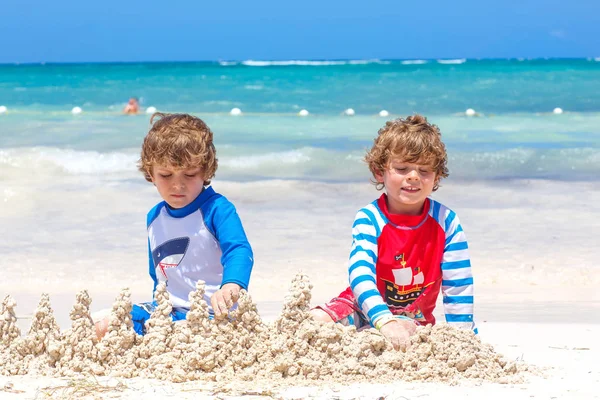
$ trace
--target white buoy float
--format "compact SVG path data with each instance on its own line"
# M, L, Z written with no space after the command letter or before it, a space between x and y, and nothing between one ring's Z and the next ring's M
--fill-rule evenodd
M554 114L561 114L563 113L563 109L558 107L556 108L554 108L553 111Z
M230 112L231 115L237 116L242 114L242 113L241 109L236 107L237 108L232 108Z
M349 108L345 110L344 113L347 116L353 116L355 115L355 111L351 108Z
M465 115L471 117L471 116L475 116L477 114L475 110L471 108L470 108L465 111Z
M157 111L156 107L151 106L146 108L146 114L153 114L157 112Z
M81 107L75 106L77 107L75 107L71 110L72 114L76 115L82 113L82 111L83 111Z
M386 110L382 110L379 112L379 116L383 117L387 117L389 116L389 112Z
M309 112L305 109L303 109L299 111L298 115L304 117L309 115Z
M3 105L1 106L0 107L0 114L6 113L8 109L7 108L7 107Z

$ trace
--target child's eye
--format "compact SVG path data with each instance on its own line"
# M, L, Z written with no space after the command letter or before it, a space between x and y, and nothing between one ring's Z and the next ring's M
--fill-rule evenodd
M428 173L431 172L427 169L420 169L420 172L424 173Z
M394 169L400 172L403 172L407 170L407 167L397 167Z
M171 174L159 174L159 176L163 178L167 178L171 176Z
M185 174L185 176L191 178L196 176L197 174L195 173L193 174Z

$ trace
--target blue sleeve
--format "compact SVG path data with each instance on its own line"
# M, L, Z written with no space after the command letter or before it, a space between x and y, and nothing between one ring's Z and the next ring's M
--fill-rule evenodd
M156 276L156 272L152 254L149 238L148 239L148 247L149 269L149 274L153 281L153 285L152 296L154 296L158 282L158 280ZM165 202L160 202L148 212L147 217L147 230L151 224L159 215L162 208L165 204Z
M158 282L156 275L156 270L155 268L151 250L150 247L150 243L148 239L148 248L149 268L149 274L153 281L153 288L152 293L154 294L155 293Z
M373 327L382 318L388 317L392 315L391 311L382 297L377 287L376 270L378 255L378 238L381 232L381 228L377 224L373 222L374 217L371 211L362 208L357 214L355 218L352 230L353 237L352 246L349 259L349 277L350 285L358 305Z
M245 233L240 219L233 204L224 197L219 196L204 213L207 225L219 243L222 253L221 262L224 267L222 285L229 283L235 283L247 290L253 265L253 255L252 250Z
M453 211L447 210L445 221L445 228L446 239L443 257L441 265L442 273L442 290L446 321L455 327L472 330L477 334L477 330L474 320L474 300L473 277L468 249L467 239L457 216Z

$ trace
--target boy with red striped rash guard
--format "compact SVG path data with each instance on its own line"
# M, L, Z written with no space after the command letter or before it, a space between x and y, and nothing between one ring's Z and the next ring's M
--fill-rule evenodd
M311 316L318 321L336 322L361 328L371 326L377 329L398 349L405 349L417 325L435 324L433 313L440 290L443 295L446 322L457 327L476 331L473 316L473 281L467 241L457 215L451 209L429 197L432 192L438 190L441 179L448 176L446 149L437 126L429 123L424 116L416 115L388 122L379 132L365 158L373 175L378 190L385 189L385 193L371 203L359 210L354 221L352 231L353 240L349 260L349 287L329 302L311 309Z

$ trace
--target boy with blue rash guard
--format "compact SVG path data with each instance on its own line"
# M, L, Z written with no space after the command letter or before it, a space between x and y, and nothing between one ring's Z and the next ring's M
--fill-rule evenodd
M190 307L188 295L195 290L197 281L205 281L205 299L209 305L209 312L217 318L225 316L237 300L241 289L247 289L253 264L253 253L236 210L232 203L209 186L217 168L217 161L212 132L201 119L185 114L157 114L152 115L152 126L143 143L139 168L147 180L155 185L163 201L150 210L147 217L149 260L149 273L153 281L154 291L159 282L165 282L173 307L172 320L184 320ZM144 325L156 307L155 301L133 305L132 316L135 331L139 334L145 334ZM96 323L97 336L102 337L106 332L108 321L105 319Z
M424 117L417 115L388 122L380 131L365 159L374 177L377 189L385 189L385 193L357 213L352 230L353 238L348 267L350 286L328 303L315 308L310 312L315 320L327 322L332 321L361 328L371 326L377 329L398 349L405 349L417 325L435 324L433 313L440 290L443 295L446 322L457 327L477 331L473 319L473 280L467 241L458 217L454 211L429 197L432 192L438 189L440 180L448 176L446 151L438 127L428 123Z

